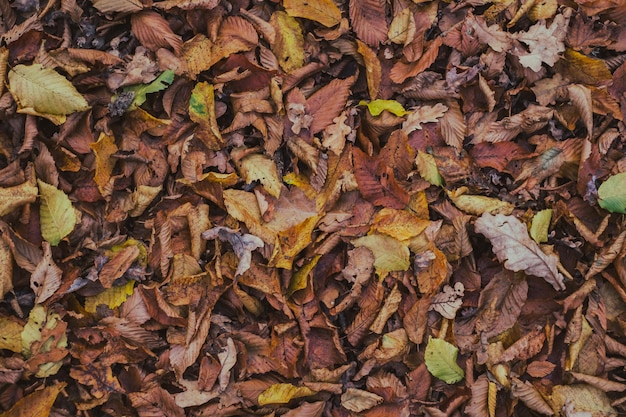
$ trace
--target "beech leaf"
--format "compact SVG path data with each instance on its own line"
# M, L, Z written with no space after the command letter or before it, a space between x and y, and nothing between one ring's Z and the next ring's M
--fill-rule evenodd
M306 1L296 0L283 0L282 4L289 15L293 17L299 17L311 20L316 21L327 27L331 27L337 25L341 20L341 11L332 0L310 0Z
M374 255L374 265L377 275L384 277L388 272L395 271L406 271L410 265L409 257L410 253L407 246L394 238L381 234L373 234L353 240L352 243L355 247L365 247L372 251Z
M614 212L626 214L626 171L612 176L602 183L598 189L598 203L601 207L610 212Z
M57 246L61 240L72 232L77 221L76 215L73 207L67 195L63 191L38 179L39 192L41 201L40 212L41 232L44 239L49 242L52 246Z
M85 99L66 78L55 71L38 64L27 65L19 64L12 68L8 73L9 89L17 102L21 111L33 110L38 113L56 115L67 115L79 111L87 110L89 106Z
M12 212L22 206L29 203L35 202L37 198L38 190L34 185L29 182L23 182L25 183L11 187L4 187L0 188L0 217Z
M442 380L448 384L453 384L462 380L465 375L463 369L460 368L456 362L458 352L458 348L442 339L430 337L424 354L424 360L429 372L434 376Z
M564 278L558 270L559 258L554 254L545 254L538 245L529 237L527 227L515 217L500 214L494 215L485 212L475 223L476 232L484 234L491 242L493 250L500 262L504 262L505 268L514 271L524 271L528 274L544 278L549 283L557 290L565 290Z
M258 402L261 406L269 404L285 404L295 398L298 398L315 395L316 392L305 386L297 386L287 383L278 383L271 386L260 394L258 397Z

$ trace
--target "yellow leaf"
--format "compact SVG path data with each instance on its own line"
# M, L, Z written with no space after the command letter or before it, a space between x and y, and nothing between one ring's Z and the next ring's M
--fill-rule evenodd
M63 364L62 358L67 354L67 337L65 331L67 324L61 319L60 315L45 308L45 307L37 303L29 314L29 319L24 327L21 335L22 349L22 354L28 359L32 359L36 363L37 369L35 376L42 378L56 374ZM47 362L40 361L39 355L50 353L52 357L60 357L60 359ZM46 359L45 356L41 359Z
M263 224L261 213L255 195L252 193L240 190L228 189L223 191L224 204L230 216L244 223L252 235L259 236L266 243L271 244L275 244L276 234L273 230Z
M214 86L206 82L197 83L192 91L189 103L189 115L192 120L200 126L196 129L196 136L211 150L220 150L225 144L218 127L215 111L214 96Z
M382 208L375 216L372 222L371 230L380 233L388 235L400 241L410 239L419 235L432 223L428 220L421 219L409 211L400 210L389 208Z
M4 91L4 86L6 82L7 66L9 55L9 49L4 46L0 48L0 95L2 95Z
M0 417L27 417L32 416L45 417L49 416L52 407L58 395L65 387L67 383L63 382L61 383L57 383L41 390L35 391L16 402L11 409L3 413Z
M95 296L87 297L85 301L85 310L90 313L95 313L98 305L105 305L112 309L118 307L125 302L128 297L133 293L134 287L134 281L128 281L127 283L121 286L113 287L105 290L101 293Z
M301 26L297 20L286 13L281 11L276 11L272 16L270 22L276 32L275 42L272 46L272 50L277 58L282 69L288 74L304 65L304 39Z
M13 288L13 284L12 280L13 276L13 259L11 250L8 244L2 239L0 239L0 298L3 298L5 294ZM4 328L1 325L0 328Z
M77 221L76 214L72 205L69 199L65 193L55 187L38 179L39 192L41 197L40 214L41 229L42 237L53 246L58 245L61 240L72 232Z
M283 6L290 16L304 18L318 22L327 27L331 27L337 25L341 20L341 11L332 0L310 0L306 1L298 0L283 0Z
M2 317L0 320L0 328L2 329L2 333L0 335L0 349L6 349L18 353L22 352L22 338L23 326L16 322L11 320L8 318Z
M298 271L294 273L290 281L286 296L289 297L296 292L303 289L307 288L309 274L310 274L317 264L321 256L322 255L316 255L312 260L304 265Z
M445 191L458 209L474 215L482 215L483 213L500 214L508 214L512 213L514 206L510 203L494 198L477 195L471 195L463 194L468 191L466 187L460 187L459 189L452 191Z
M272 385L260 394L259 393L258 402L260 406L271 404L287 404L291 399L315 395L317 392L305 386L298 387L287 383L278 383Z
M105 188L109 181L117 160L110 157L118 151L118 148L115 143L115 138L102 132L99 137L97 142L90 144L90 146L95 156L95 168L94 181L98 186L100 192L103 196L107 193Z
M594 85L611 79L612 75L604 60L589 57L572 49L566 48L564 55L564 59L562 62L566 75L571 81ZM558 72L559 68L557 63L556 71Z
M23 205L36 201L38 193L38 189L28 181L19 185L11 187L0 188L0 216L3 216L12 212Z
M532 220L530 231L530 235L536 243L540 243L548 241L548 231L552 215L552 209L546 209L540 211L536 213Z
M376 99L378 95L382 78L382 68L379 60L375 52L363 42L357 39L357 51L363 58L366 70L366 77L369 93L372 100Z
M270 262L272 266L291 270L293 262L296 256L311 243L311 235L317 223L319 216L312 216L300 223L285 230L278 233L278 244Z
M371 250L375 257L374 266L377 274L381 279L385 277L389 271L406 271L410 264L409 259L410 253L408 247L393 237L381 234L372 234L353 240L352 243L355 247L359 247L363 246Z
M551 396L548 399L551 406L557 415L574 416L613 416L618 415L616 411L611 405L611 400L605 392L600 389L587 384L574 384L570 385L558 385L553 387Z
M139 185L132 195L133 207L129 212L129 216L134 217L139 217L162 190L162 185L156 186Z
M388 35L390 41L396 44L403 44L405 45L413 40L415 36L416 28L414 17L411 8L405 8L393 18L389 28Z
M35 64L28 66L20 64L13 67L9 73L9 89L19 106L20 110L31 109L38 113L56 115L65 115L86 110L90 107L84 98L67 79L52 69L46 68L39 64Z
M433 185L437 186L441 186L443 183L443 179L438 170L434 157L426 152L418 151L415 162L420 176Z
M254 181L259 181L270 195L278 198L280 194L282 186L275 163L267 156L260 154L250 154L242 159L239 163L239 170L241 175L248 185Z

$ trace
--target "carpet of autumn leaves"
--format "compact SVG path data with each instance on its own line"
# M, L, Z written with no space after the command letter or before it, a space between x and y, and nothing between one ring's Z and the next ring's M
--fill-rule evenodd
M626 412L626 125L626 7L622 0L304 0L15 0L0 0L0 407L4 416L434 416L612 416Z

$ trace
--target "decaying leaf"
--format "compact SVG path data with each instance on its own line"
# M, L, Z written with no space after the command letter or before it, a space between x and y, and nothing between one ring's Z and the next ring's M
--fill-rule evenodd
M209 240L219 238L220 240L229 242L240 261L236 271L234 275L240 275L249 269L253 250L264 247L264 242L259 238L250 234L242 234L232 229L218 226L201 233L203 238Z
M558 270L558 257L553 254L545 254L537 244L529 238L526 226L515 217L500 214L494 215L485 212L475 223L477 232L482 233L491 241L494 253L507 269L514 271L524 271L529 274L544 278L549 283L557 290L565 290L564 278Z
M434 310L441 314L445 318L453 320L462 304L462 298L464 294L464 286L460 281L454 284L454 288L448 285L444 286L443 290L432 298L430 310Z

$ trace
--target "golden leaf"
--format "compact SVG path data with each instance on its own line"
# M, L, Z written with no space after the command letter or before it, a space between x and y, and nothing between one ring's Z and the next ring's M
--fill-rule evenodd
M332 0L310 0L306 1L296 0L283 0L283 6L290 16L304 18L318 22L327 27L331 27L337 25L341 20L341 11Z
M29 182L25 182L19 185L11 187L0 187L0 216L3 216L12 212L22 206L36 201L38 193L38 188L33 185Z
M44 417L49 415L53 405L59 393L65 388L66 384L64 381L60 383L56 383L43 389L33 392L17 401L10 409L2 414L1 417L24 417L37 416Z
M303 66L305 58L304 51L304 39L301 26L297 20L286 13L281 11L273 12L270 22L274 28L276 33L274 44L272 46L272 50L277 58L280 66L286 73L290 73Z
M293 399L315 395L317 393L304 385L299 387L286 383L278 383L272 385L261 393L258 397L258 403L262 406L269 404L285 404Z
M377 99L380 87L382 76L382 68L379 60L375 52L364 43L357 39L357 51L363 58L366 71L366 77L370 99L373 100Z
M382 280L390 271L406 271L410 265L409 258L410 253L408 247L403 243L387 235L376 233L353 240L352 243L355 247L365 247L371 250L375 257L374 266L377 274Z
M116 146L114 137L101 132L97 141L89 145L95 156L95 169L94 180L97 185L100 192L103 196L107 196L107 186L111 177L116 161L112 156L114 154L118 151L118 147Z

